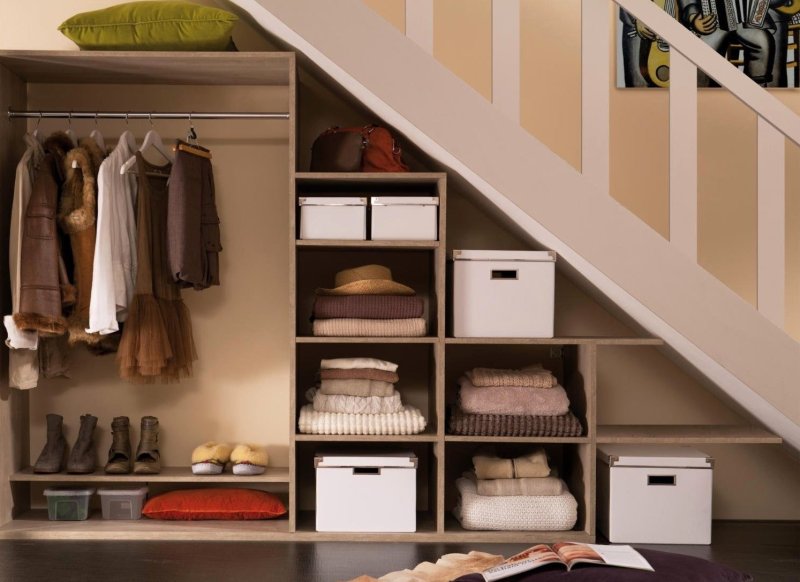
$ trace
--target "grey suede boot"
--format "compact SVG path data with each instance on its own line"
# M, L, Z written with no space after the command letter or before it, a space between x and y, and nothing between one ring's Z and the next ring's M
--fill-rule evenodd
M75 474L84 474L93 473L96 468L96 456L93 438L93 434L98 420L95 416L88 414L81 416L81 422L78 436L70 454L67 464L67 472Z
M34 473L57 473L63 470L65 453L67 446L66 441L63 435L63 417L56 414L47 414L47 441L34 466Z
M112 422L112 444L108 456L108 460L104 471L109 474L127 474L131 472L132 468L132 449L130 440L129 423L129 417L121 416L123 417L115 417Z
M158 442L159 422L157 418L152 416L146 416L141 418L141 424L140 441L137 450L136 458L134 466L134 473L139 474L156 474L160 472L160 454Z

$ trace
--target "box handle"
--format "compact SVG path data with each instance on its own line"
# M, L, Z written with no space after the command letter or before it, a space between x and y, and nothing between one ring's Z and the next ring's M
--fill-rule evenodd
M676 475L648 475L648 486L654 485L657 486L661 486L665 485L670 486L676 486Z
M491 280L518 280L518 270L514 269L515 270L491 270Z
M353 467L353 475L380 475L382 470L378 467Z

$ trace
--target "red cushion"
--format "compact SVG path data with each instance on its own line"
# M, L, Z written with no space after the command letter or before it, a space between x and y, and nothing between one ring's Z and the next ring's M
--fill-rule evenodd
M273 494L259 490L232 488L179 490L166 493L150 499L144 506L143 513L147 518L167 520L248 520L269 519L281 516L287 513L286 507L280 499Z

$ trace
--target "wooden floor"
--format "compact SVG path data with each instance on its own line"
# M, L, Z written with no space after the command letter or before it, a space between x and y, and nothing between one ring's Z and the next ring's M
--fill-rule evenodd
M1 541L0 546L0 582L48 582L139 581L202 582L209 581L330 582L349 579L364 573L378 576L389 571L403 569L450 552L464 552L474 549L509 555L524 546L481 544L470 545L454 544L349 543L327 542L310 543L208 542ZM800 582L800 522L719 522L715 524L712 546L640 546L710 559L753 574L757 582Z

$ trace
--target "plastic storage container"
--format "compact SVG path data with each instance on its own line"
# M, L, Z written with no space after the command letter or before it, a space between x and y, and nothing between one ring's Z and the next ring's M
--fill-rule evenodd
M89 501L91 497L95 492L95 488L46 488L44 494L47 499L49 520L60 521L76 521L88 519L89 509Z
M554 278L556 253L548 251L520 251L454 250L452 254L452 316L454 337L503 337L526 338L552 338L554 333Z
M371 215L371 240L428 240L435 241L438 237L438 209L439 201L438 197L424 197L382 196L370 198Z
M299 201L300 211L300 239L309 240L331 239L338 240L366 240L366 220L367 198L363 197L301 197Z
M138 488L115 489L105 488L100 488L98 491L101 501L103 519L114 520L136 520L141 519L143 504L148 492L148 487L140 487Z
M689 447L661 445L603 445L597 449L598 527L611 543L692 544L711 544L711 520L713 459L703 452Z
M316 477L316 530L322 532L416 532L416 488L417 456L410 452L385 455L367 456L343 455L319 455L315 457Z

